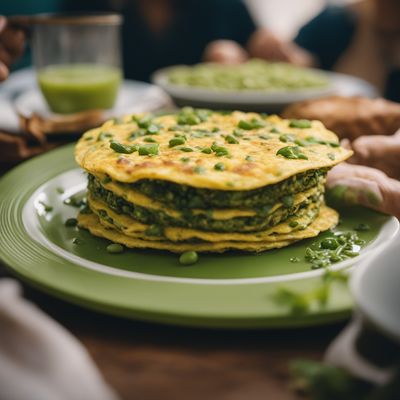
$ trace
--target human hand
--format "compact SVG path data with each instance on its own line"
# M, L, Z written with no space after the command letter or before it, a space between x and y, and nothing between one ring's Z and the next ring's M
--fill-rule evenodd
M22 29L11 27L7 22L7 20L4 16L0 16L0 81L4 80L8 77L9 73L9 67L16 59L22 55L24 49L25 41L25 35Z
M217 40L208 44L203 54L203 60L207 62L213 62L225 64L237 64L245 62L247 60L248 56L245 50L237 43L233 41L229 40Z
M327 199L334 203L349 205L362 205L387 214L393 215L400 219L400 182L387 176L385 173L374 168L358 165L354 165L346 163L341 163L335 167L328 173L326 186L327 190Z
M363 165L379 169L384 172L389 176L398 180L400 180L400 129L394 135L388 136L379 135L367 136L361 136L350 144L348 141L344 142L344 146L351 148L354 152L354 154L349 161L349 163Z
M266 29L260 29L254 33L248 42L247 49L251 57L259 58L272 61L277 61L286 62L301 66L309 67L315 65L315 61L312 55L308 52L295 44L291 42L284 41Z

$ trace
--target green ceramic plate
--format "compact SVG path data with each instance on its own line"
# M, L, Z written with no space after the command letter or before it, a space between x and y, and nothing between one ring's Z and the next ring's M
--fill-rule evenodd
M21 278L42 289L66 300L109 313L145 320L193 326L238 328L300 326L329 322L347 316L351 308L351 299L345 286L338 284L333 286L328 302L324 307L317 305L306 314L295 315L284 305L277 303L273 296L283 286L303 293L321 285L322 270L310 270L310 265L303 261L294 263L289 260L293 257L304 259L305 249L313 240L307 240L283 249L266 252L260 255L251 255L234 252L218 255L202 255L198 264L189 267L181 266L176 255L160 251L128 250L121 254L112 255L105 251L108 241L90 236L86 231L65 227L64 220L76 216L77 209L62 203L68 197L85 193L86 175L76 167L73 158L73 146L66 146L25 163L7 174L0 182L0 258ZM350 260L351 264L381 248L393 238L398 228L397 220L365 209L354 209L342 213L341 230L351 229L365 221L371 226L371 230L359 233L368 244L357 259ZM347 268L351 265L347 262L334 265L335 269ZM51 206L52 210L45 211L45 205Z

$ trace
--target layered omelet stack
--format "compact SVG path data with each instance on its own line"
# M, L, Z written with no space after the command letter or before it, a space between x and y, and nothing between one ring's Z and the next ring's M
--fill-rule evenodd
M79 214L79 224L93 234L133 248L150 248L181 252L190 250L210 252L219 252L235 249L257 252L285 246L301 239L313 237L337 224L338 214L324 204L323 196L326 173L331 167L349 157L351 152L341 147L335 134L329 131L318 121L296 120L283 120L276 116L237 112L222 113L184 108L179 113L155 116L150 114L128 116L121 120L108 121L100 127L86 132L76 145L76 160L89 174L87 202L91 211Z

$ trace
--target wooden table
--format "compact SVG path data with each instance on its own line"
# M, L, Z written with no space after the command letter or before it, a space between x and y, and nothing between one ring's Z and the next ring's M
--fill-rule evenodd
M127 320L100 314L69 304L24 286L26 297L72 332L87 348L108 382L112 385L124 400L181 400L203 400L207 399L230 400L293 400L297 397L290 391L288 381L288 365L291 360L299 358L321 359L325 348L343 327L343 324L308 329L243 331L211 330L180 328ZM8 272L0 264L0 276L8 276Z

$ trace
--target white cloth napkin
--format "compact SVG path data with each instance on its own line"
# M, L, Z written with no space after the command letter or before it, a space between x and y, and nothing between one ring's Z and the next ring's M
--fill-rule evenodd
M0 279L0 400L117 400L118 396L114 392L105 382L85 348L68 332L59 324L50 318L35 306L21 297L21 289L18 283L11 279Z

